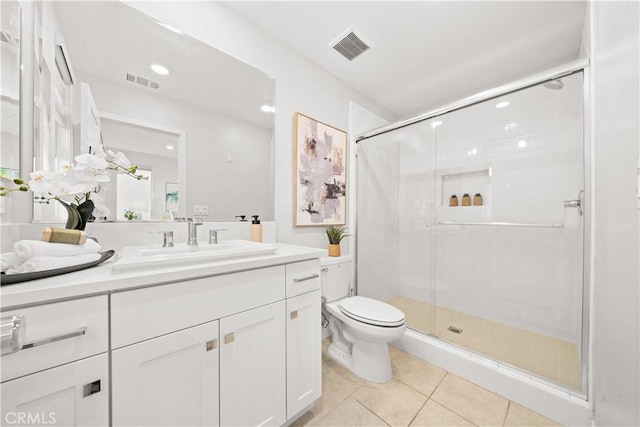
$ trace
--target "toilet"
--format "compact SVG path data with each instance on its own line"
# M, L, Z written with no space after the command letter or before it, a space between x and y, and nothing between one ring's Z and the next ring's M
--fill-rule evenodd
M377 383L384 383L392 379L392 372L388 343L401 337L406 329L405 316L403 312L392 306L383 302L361 296L350 296L352 262L343 258L321 258L322 274L321 286L323 299L323 308L328 315L332 334L332 343L328 350L330 357L346 367L355 374L366 380Z

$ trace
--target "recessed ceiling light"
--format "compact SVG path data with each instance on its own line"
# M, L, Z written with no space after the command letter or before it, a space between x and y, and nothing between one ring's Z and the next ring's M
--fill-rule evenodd
M261 111L268 113L274 113L275 111L275 107L273 106L267 105L263 105L259 108L261 108Z
M443 122L441 121L435 121L431 123L432 128L434 128L434 129L439 126L443 124Z
M151 67L152 71L160 75L165 75L165 76L169 74L169 70L165 67L161 65L157 64L152 64Z
M502 108L507 107L510 103L507 101L503 101L496 104L496 108Z
M170 150L174 150L175 147L172 145L168 145L167 144L166 149Z
M525 140L519 140L517 144L519 148L523 148L527 146L527 141Z
M174 32L178 34L182 34L182 31L168 24L158 21L156 21L157 24Z

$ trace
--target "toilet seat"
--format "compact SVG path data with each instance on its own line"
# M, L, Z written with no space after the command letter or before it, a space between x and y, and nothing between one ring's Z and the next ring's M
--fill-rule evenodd
M346 316L356 321L376 326L389 327L397 327L405 324L405 317L401 310L383 302L368 298L359 296L342 299L338 304L342 313Z

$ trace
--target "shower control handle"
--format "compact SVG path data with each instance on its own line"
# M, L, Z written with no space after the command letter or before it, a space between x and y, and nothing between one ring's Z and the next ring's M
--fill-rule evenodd
M564 203L564 207L566 208L570 207L571 208L577 208L578 210L579 215L582 216L583 214L583 198L584 192L580 191L577 199L569 200L565 200Z

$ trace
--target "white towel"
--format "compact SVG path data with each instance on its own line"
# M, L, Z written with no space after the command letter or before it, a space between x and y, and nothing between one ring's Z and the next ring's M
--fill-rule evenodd
M17 264L17 259L14 252L6 252L8 253L4 253L0 254L1 268L0 272L1 271L5 272L13 267Z
M102 256L98 253L91 253L89 254L85 254L69 256L51 256L33 257L23 263L15 270L20 273L26 273L40 271L50 270L78 265L96 261Z
M102 247L92 239L88 239L85 243L81 245L68 244L64 243L53 243L36 240L23 240L19 241L14 244L14 252L19 262L23 262L34 257L55 256L59 257L64 256L70 256L91 253L98 253Z

